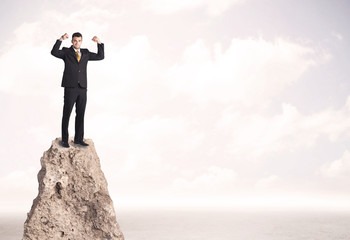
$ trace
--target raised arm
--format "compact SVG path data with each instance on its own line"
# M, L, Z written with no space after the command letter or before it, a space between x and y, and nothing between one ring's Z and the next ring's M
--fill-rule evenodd
M52 49L51 54L56 57L59 58L63 59L64 57L64 51L60 50L59 49L62 42L64 40L68 38L68 34L66 33L60 37L61 38L57 40Z
M101 42L99 38L95 36L92 38L92 42L93 41L97 43L98 50L97 54L95 53L90 52L89 56L89 60L100 60L104 59L104 44L102 43Z

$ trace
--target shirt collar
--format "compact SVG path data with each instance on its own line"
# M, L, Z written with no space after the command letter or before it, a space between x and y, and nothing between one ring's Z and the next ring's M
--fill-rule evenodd
M77 49L72 46L75 52L78 51L80 54L80 49Z

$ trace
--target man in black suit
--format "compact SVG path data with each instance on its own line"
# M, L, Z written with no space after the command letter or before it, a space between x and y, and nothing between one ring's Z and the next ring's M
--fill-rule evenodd
M86 97L87 89L87 64L89 60L100 60L104 59L104 44L100 41L98 37L94 36L91 40L97 43L98 50L97 54L91 52L87 49L80 48L82 41L82 36L79 32L72 34L72 46L69 48L63 47L62 50L59 50L62 41L68 38L68 34L66 33L59 38L55 43L51 52L52 55L63 60L65 65L61 86L64 87L64 102L62 122L62 140L61 145L64 147L69 148L68 140L69 138L68 130L69 120L74 104L76 104L75 132L74 143L84 146L88 146L88 144L83 141L84 133L84 118L87 96Z

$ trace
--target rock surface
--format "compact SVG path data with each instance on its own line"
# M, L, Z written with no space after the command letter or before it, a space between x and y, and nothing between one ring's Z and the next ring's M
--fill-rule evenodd
M46 151L41 159L41 169L38 174L39 188L39 195L34 199L32 207L24 224L24 229L23 240L46 240L50 239L79 240L87 240L112 239L123 240L124 238L117 222L112 200L109 195L107 187L107 182L100 166L100 162L94 147L93 141L88 139L84 140L90 145L87 147L76 145L70 140L70 148L65 148L61 147L58 138L53 141L50 149Z

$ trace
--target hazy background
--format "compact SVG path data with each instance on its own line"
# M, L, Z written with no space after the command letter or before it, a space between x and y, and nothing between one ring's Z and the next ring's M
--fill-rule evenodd
M83 47L95 52L97 48L91 38L96 34L105 45L105 60L88 63L88 98L85 122L85 137L94 141L117 210L147 208L203 208L207 209L260 208L350 210L350 59L349 2L345 0L190 0L118 0L25 1L3 0L0 6L1 35L0 42L0 108L1 112L0 169L0 211L29 211L33 200L37 194L37 174L40 169L40 158L60 132L63 103L63 90L60 86L64 63L49 53L57 38L66 32L71 36L76 30L83 34ZM70 135L74 135L74 109L70 123ZM61 45L70 47L71 37Z

